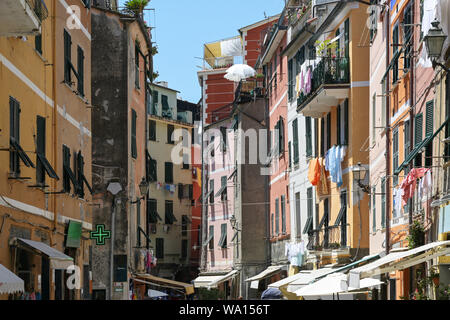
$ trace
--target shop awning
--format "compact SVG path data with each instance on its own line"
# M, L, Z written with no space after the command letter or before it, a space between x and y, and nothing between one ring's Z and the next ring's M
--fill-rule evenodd
M429 135L425 137L425 139L412 150L405 159L403 163L394 171L394 174L397 175L416 157L418 153L420 153L421 149L427 146L439 133L445 126L449 121L450 117L443 122L439 128L435 131L433 135L429 134Z
M373 262L358 268L349 271L349 286L356 288L360 287L362 281L361 279L398 270L402 270L429 260L439 256L445 255L450 253L450 240L446 241L434 242L410 250L399 252L393 252Z
M195 289L196 288L202 288L200 287L209 288L217 288L217 286L221 283L226 281L234 277L238 274L238 270L233 270L223 275L216 275L200 276L193 280Z
M298 278L288 284L287 289L288 292L294 292L299 289L309 284L317 278L323 275L328 274L335 271L331 268L320 268L322 269L312 270L312 271L308 273L304 273L300 272L301 276L298 276ZM289 278L291 277L284 279L285 280ZM297 275L292 276L293 277Z
M341 273L334 273L328 275L322 279L317 281L300 289L294 292L298 296L314 296L329 295L361 289L380 285L382 282L376 279L370 278L362 279L360 288L355 288L349 287L347 281L348 275Z
M162 287L171 288L177 290L183 290L187 296L194 293L194 285L185 283L158 277L148 274L137 274L132 278L137 279L141 279L148 280L149 284L158 286Z
M285 266L280 265L278 266L270 266L266 269L258 274L252 277L245 280L246 282L253 281L258 281L269 277L282 271Z
M0 294L10 294L18 292L24 292L24 281L15 274L1 264L0 265Z
M50 260L50 264L51 268L56 269L66 269L74 264L73 258L49 246L44 243L21 238L17 238L16 243L18 247L34 251L37 254L41 254L47 256Z

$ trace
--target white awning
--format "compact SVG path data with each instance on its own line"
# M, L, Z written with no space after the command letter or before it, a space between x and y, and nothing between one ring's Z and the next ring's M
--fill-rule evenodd
M24 292L24 281L15 274L1 264L0 265L0 294L10 294L18 292Z
M229 274L222 274L218 275L214 275L200 276L193 280L194 287L197 288L210 288L212 287L211 284L214 283L218 284L222 278L227 276Z
M74 264L73 258L49 246L44 243L21 238L17 238L17 242L16 242L19 247L31 248L32 250L36 250L41 253L47 256L50 260L50 264L51 268L56 269L66 269Z
M348 275L341 273L333 273L318 281L299 289L294 293L298 296L315 296L328 295L350 291L360 289L360 288L355 288L349 287L347 283ZM361 280L361 288L373 287L382 284L382 282L376 279L370 278Z
M280 265L278 266L270 266L266 269L258 274L252 277L245 280L246 282L253 281L258 281L266 278L278 273L282 271L282 270L285 266Z
M311 282L315 280L317 278L326 274L334 272L334 269L330 268L320 268L322 269L312 270L312 272L303 274L298 276L298 279L295 280L288 284L287 291L290 292L294 292L299 289L307 285Z
M222 276L218 279L215 280L210 283L208 287L217 287L217 285L230 279L236 276L238 272L238 270L232 270L227 274L223 276Z
M312 274L312 270L303 270L298 273L280 280L276 282L269 284L268 287L276 288L279 289L279 288L287 285L297 280L308 277L309 279L311 272Z
M356 288L361 287L361 279L373 276L398 270L402 270L429 260L439 256L445 255L450 253L450 240L448 241L443 241L430 243L413 249L401 252L393 252L369 264L350 270L349 275L349 286Z

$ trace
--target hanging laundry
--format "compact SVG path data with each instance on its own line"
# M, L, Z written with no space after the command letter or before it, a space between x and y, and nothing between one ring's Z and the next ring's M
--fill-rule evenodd
M394 188L393 193L393 198L394 206L393 204L394 210L394 217L397 217L401 215L402 205L403 189L399 188Z
M316 186L320 179L320 167L319 160L316 158L312 159L311 159L309 163L308 178L311 184L311 185Z
M298 73L296 76L296 84L295 88L296 92L296 95L299 96L300 92L300 76Z
M421 178L431 169L427 168L413 168L409 173L405 179L403 181L400 187L402 190L403 188L402 205L406 205L408 200L413 197L414 192L416 188L417 179Z
M304 79L304 74L303 67L301 68L300 79L300 92L303 93L304 93L304 84L305 86Z
M170 189L169 190L171 194L174 194L175 192L176 185L170 185Z
M334 175L332 181L336 183L337 183L337 187L341 187L343 183L342 176L342 166L341 164L344 159L346 151L346 147L344 146L339 146L337 147L336 148L335 157L335 161L336 161L334 166L335 170Z
M431 170L430 170L425 173L424 177L420 180L419 184L421 192L420 198L421 196L422 201L426 201L429 199L430 199L432 191L432 179Z
M311 69L309 66L307 70L306 81L306 91L305 89L306 94L309 94L311 92L312 84L312 74Z
M320 178L318 183L316 187L317 197L318 195L318 200L320 201L325 197L327 197L330 193L330 183L328 178L329 176L328 171L325 170L324 160L323 158L319 158L320 170Z

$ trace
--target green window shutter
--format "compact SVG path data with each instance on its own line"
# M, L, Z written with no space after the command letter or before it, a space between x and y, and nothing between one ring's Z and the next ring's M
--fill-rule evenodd
M139 60L140 62L139 55L139 48L136 44L135 49L135 87L139 89L140 87L140 75Z
M291 58L288 62L288 99L291 101L293 98L293 86L294 88L293 81L294 76L293 73L293 61Z
M193 184L190 184L189 187L189 199L193 200Z
M36 35L35 38L35 47L36 51L40 53L42 55L43 51L42 53L42 35Z
M46 146L45 148L46 132L46 122L45 118L38 116L37 117L37 128L36 149L36 153L41 155L45 157L45 152ZM38 161L38 155L36 158L36 180L37 184L45 184L45 169L43 163L40 162L42 161Z
M222 176L221 179L221 190L222 188L221 199L222 201L227 200L227 176Z
M147 222L151 224L155 224L159 221L157 220L162 220L158 213L157 212L157 200L155 199L148 199L147 202Z
M174 144L173 136L174 130L174 126L172 125L167 125L167 143L172 144Z
M294 119L292 123L293 137L293 147L294 155L293 160L294 164L298 164L299 160L299 154L298 135L298 126L297 119Z
M411 121L407 120L404 123L404 158L406 159L410 152L410 122Z
M321 133L320 131L321 151L321 156L325 156L325 151L326 153L325 146L325 119L323 116L320 121L321 121L320 129Z
M149 180L150 182L157 181L157 161L154 159L150 159L149 162Z
M18 101L11 97L10 98L10 140L14 140L18 143L20 143L20 105ZM19 174L20 172L19 155L17 150L15 150L10 152L10 169L11 173Z
M405 49L404 58L404 67L405 69L409 69L411 60L409 56L412 47L410 41L412 34L412 30L413 30L411 25L412 23L412 11L411 2L407 6L404 11L404 20L403 18L404 28L403 27L404 34L403 38L404 40L404 44L406 45Z
M152 109L151 113L152 115L156 115L158 114L158 110L157 107L159 102L158 99L159 96L158 91L154 90L152 92Z
M209 227L209 237L211 240L209 242L209 249L214 249L214 227L215 226L211 225Z
M178 185L178 198L181 199L183 198L183 185L184 184L180 183Z
M275 228L275 234L277 234L278 236L279 230L279 199L278 197L275 201L275 223L276 221Z
M165 202L165 224L173 224L176 220L173 214L173 201L167 200Z
M423 134L423 114L421 113L419 114L417 114L415 118L415 144L416 148L422 141Z
M149 120L149 140L154 141L156 141L156 121L152 120Z
M135 110L133 108L131 111L131 154L134 159L138 158L137 157L137 148L136 133L136 129L137 115Z
M227 224L221 224L221 237L219 241L218 246L221 248L226 248L227 246Z
M341 145L341 140L340 142L341 134L341 105L338 105L337 108L336 126L337 132L337 144L340 145Z
M225 127L220 127L221 137L221 143L222 151L225 152L226 152L227 148L227 128Z
M293 167L292 166L292 162L291 160L292 155L291 154L292 152L291 147L292 149L291 142L290 140L288 143L288 148L289 164L289 168Z
M284 135L284 121L282 117L280 117L279 122L278 128L279 132L279 151L280 155L283 155L285 149L284 148L284 144L285 140Z
M281 221L282 233L285 234L286 232L286 214L285 201L285 197L283 194L281 197Z
M399 47L397 46L399 43L399 35L398 24L394 27L393 31L393 35L392 39L393 43L393 55L394 57L397 52ZM396 58L393 68L393 78L392 82L394 83L397 82L398 78L398 67L399 69L398 60L400 59Z
M348 18L347 19L344 23L344 34L345 52L345 57L349 58L349 41L350 43L349 34L350 22Z
M82 225L82 223L75 221L70 220L69 223L66 239L66 245L64 245L68 248L79 248L81 243Z
M393 134L393 168L394 172L398 167L399 163L399 145L398 128L395 128ZM393 180L393 184L396 185L398 184L398 176L394 176Z
M429 101L426 105L426 131L425 135L428 136L433 134L433 129L434 105L433 101Z
M165 95L161 95L162 108L163 116L163 117L167 117L169 116L168 114L169 110L168 97Z
M381 224L382 228L385 228L386 226L386 193L385 182L386 180L384 176L381 181L381 192L382 196L381 207Z
M328 151L331 147L331 113L328 113L326 118L327 124L327 149Z
M311 157L312 155L312 134L311 117L305 117L305 122L306 140L306 155L307 157Z
M63 145L63 170L64 168L63 177L63 190L67 193L69 193L71 189L70 182L71 180L69 176L70 163L70 159L71 155L70 154L70 150L67 146Z
M83 49L79 46L78 45L77 54L78 54L77 59L77 65L78 81L78 85L77 89L79 94L84 97L84 58L85 60Z
M209 191L210 193L210 197L209 201L211 204L214 203L214 195L215 197L214 190L214 181L212 178L210 181L210 187Z
M344 141L340 143L347 145L349 144L349 107L348 100L347 98L344 102Z
M76 174L77 182L77 193L81 199L84 197L84 183L83 179L84 173L84 158L81 153L81 151L80 150L77 154L76 163L77 176Z
M165 162L165 182L168 183L173 183L173 163L169 162Z

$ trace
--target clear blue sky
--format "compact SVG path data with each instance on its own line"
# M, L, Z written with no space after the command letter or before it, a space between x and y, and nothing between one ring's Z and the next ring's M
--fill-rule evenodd
M156 11L146 11L145 18L146 23L155 28L152 32L153 39L158 47L159 52L154 58L155 71L160 72L157 81L167 81L170 88L180 91L181 99L196 103L201 97L201 90L197 78L197 72L203 61L194 57L203 57L203 44L209 42L238 35L238 29L264 19L264 13L268 16L276 15L282 11L284 4L284 0L227 0L223 1L211 0L152 0L147 8L154 8ZM126 0L120 0L121 6Z

